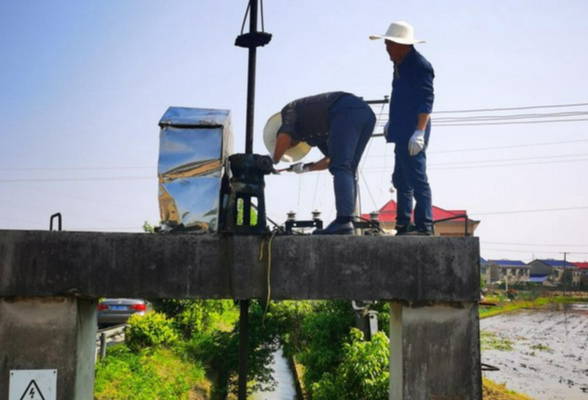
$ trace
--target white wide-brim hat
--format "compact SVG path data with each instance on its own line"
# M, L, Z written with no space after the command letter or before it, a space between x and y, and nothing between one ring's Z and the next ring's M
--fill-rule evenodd
M414 28L409 24L405 22L399 21L401 22L395 22L390 25L386 33L382 35L373 35L368 37L373 40L382 39L389 40L399 44L410 45L420 43L425 43L425 41L414 38Z
M279 112L270 117L266 123L263 132L264 143L268 151L273 155L274 153L277 140L277 135L282 123L281 113ZM282 161L292 163L300 160L308 154L311 148L306 142L300 141L297 145L287 150L280 160Z

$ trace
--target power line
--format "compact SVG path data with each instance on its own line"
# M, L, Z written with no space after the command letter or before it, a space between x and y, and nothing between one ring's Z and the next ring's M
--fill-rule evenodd
M519 253L544 254L558 254L558 250L540 252L533 250L526 249L522 250L507 249L485 248L481 250L485 252L488 251L504 252ZM588 252L568 252L568 254L576 254L581 255L588 254ZM575 261L569 261L572 263Z
M567 211L586 209L588 209L588 206L580 206L578 207L572 207L560 208L546 209L524 210L508 211L486 212L470 212L469 215L488 215L511 214L529 213L544 212Z
M532 157L522 158L524 157L505 159L479 160L473 161L454 162L446 163L428 164L432 167L451 165L462 165L490 163L497 163L517 161L541 160L550 159L556 159L564 157L568 158L579 157L584 157L588 156L588 153L583 153L581 154L576 154L558 155L550 156ZM578 161L576 160L568 160L571 161Z
M103 177L81 178L45 178L5 179L0 179L0 183L5 183L28 182L47 182L70 181L104 181L137 180L148 180L157 179L156 175L147 177L138 176L136 177Z
M117 167L37 167L15 168L10 167L8 168L0 168L0 171L40 171L38 170L47 171L59 171L82 170L127 170L150 169L155 169L158 167L143 167L139 166L131 167L133 166L123 167Z
M521 243L514 243L500 242L496 242L482 241L482 243L490 244L519 246L517 245L526 246L531 246L552 247L584 247L588 248L588 244L584 245L580 245L558 244L543 244Z
M588 106L588 103L573 103L569 104L553 104L547 105L525 106L519 107L499 108L477 109L456 110L448 111L436 111L432 114L440 114L459 113L482 112L508 111L525 110L533 109L550 108L558 108L573 107Z
M533 162L513 163L497 165L469 165L449 167L439 166L442 164L432 165L429 169L437 171L451 170L460 169L468 169L493 168L504 167L517 166L536 165L549 164L560 163L581 162L588 161L588 157L587 159L565 160L559 160L539 162ZM364 173L377 173L382 171L382 168L378 167L371 168L364 169ZM475 160L470 163L475 163Z
M555 123L568 122L573 122L588 121L588 118L579 118L577 119L549 120L547 121L518 121L506 122L485 122L461 123L441 123L433 125L437 128L440 127L449 127L472 126L482 126L505 125L533 124Z
M516 148L530 147L551 145L555 145L573 143L584 142L588 142L588 139L580 139L578 140L562 141L550 142L534 143L515 145L502 146L498 146L478 148L466 148L449 150L431 151L427 150L427 154L457 153L470 152L477 151L496 150ZM390 155L377 155L373 156L370 156L370 158L377 158L390 157Z

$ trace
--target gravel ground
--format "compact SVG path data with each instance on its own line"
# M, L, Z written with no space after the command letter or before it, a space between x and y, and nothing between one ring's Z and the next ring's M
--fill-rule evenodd
M490 338L494 342L489 345L492 349L482 349L482 362L499 367L500 371L484 372L484 376L498 383L503 383L510 389L527 395L537 400L588 400L588 303L568 305L556 304L547 309L535 310L524 310L485 319L480 321L483 338ZM511 351L498 349L512 347Z

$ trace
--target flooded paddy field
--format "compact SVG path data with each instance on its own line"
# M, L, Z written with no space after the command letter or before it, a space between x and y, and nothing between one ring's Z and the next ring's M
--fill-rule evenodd
M588 400L588 302L579 304L555 304L543 309L525 310L504 314L489 318L480 321L482 348L482 362L500 368L500 371L484 372L484 376L497 383L504 383L509 389L526 394L536 400Z

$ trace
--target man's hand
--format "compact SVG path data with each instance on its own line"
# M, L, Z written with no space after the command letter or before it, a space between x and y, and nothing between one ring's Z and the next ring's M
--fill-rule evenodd
M422 130L416 130L413 134L409 141L408 147L409 153L412 157L416 155L422 151L425 145L425 138L424 140L425 132Z
M292 164L291 169L292 171L298 174L309 172L309 166L302 163L297 163L293 165Z

